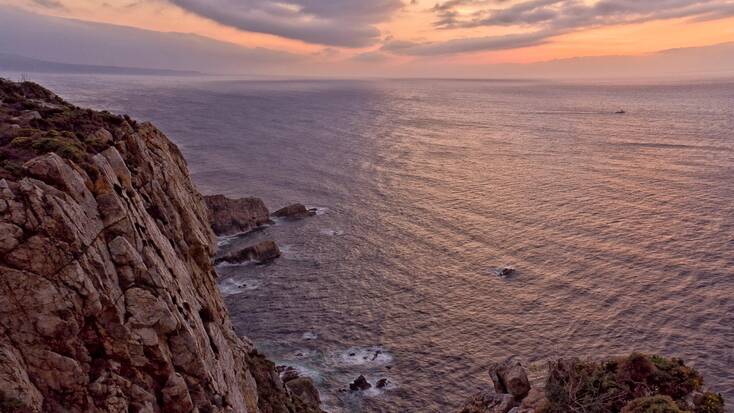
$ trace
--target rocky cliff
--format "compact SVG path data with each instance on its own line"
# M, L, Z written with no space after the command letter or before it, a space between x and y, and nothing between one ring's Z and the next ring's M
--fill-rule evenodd
M185 162L176 146L151 124L140 124L128 118L74 107L36 84L0 81L0 412L320 412L317 406L307 405L284 388L273 366L245 339L236 336L216 286L212 261L214 240L203 199L190 180Z

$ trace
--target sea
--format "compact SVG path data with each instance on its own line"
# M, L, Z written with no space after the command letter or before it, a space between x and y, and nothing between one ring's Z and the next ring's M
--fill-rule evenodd
M272 211L297 201L319 211L316 216L298 221L280 221L252 234L218 239L222 252L271 238L281 246L283 257L268 265L225 265L218 267L219 285L238 333L246 336L279 365L292 366L314 379L329 412L452 412L475 392L492 387L486 370L491 363L516 354L528 363L532 379L541 380L547 361L565 357L600 358L640 351L682 358L704 374L707 385L734 403L734 80L635 80L580 83L542 80L248 80L212 77L151 77L36 75L32 77L75 104L122 113L153 122L181 148L201 193L261 197ZM373 384L387 378L387 387L360 392L348 392L348 384L362 374ZM516 270L508 276L499 274L506 266Z

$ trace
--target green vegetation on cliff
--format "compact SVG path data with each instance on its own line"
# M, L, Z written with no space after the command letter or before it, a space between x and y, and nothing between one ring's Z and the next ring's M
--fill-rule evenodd
M53 152L64 158L72 160L83 167L90 162L90 157L109 147L123 132L123 126L136 126L135 122L128 117L124 117L77 107L68 103L41 86L31 82L17 83L0 79L0 178L17 176L23 163L39 155Z
M574 359L568 360L560 360L551 364L545 391L547 402L542 411L546 413L613 413L617 412L630 413L724 413L724 401L720 395L703 391L703 379L699 373L679 359L634 353L626 358L617 358L599 362Z

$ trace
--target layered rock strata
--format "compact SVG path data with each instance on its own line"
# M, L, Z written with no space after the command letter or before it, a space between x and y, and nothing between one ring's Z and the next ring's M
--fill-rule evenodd
M191 182L185 161L176 146L151 124L139 124L129 118L75 107L35 84L0 81L0 308L0 411L21 412L320 412L318 407L306 404L286 389L271 363L256 351L252 343L236 335L217 287L213 268L214 240L204 200Z

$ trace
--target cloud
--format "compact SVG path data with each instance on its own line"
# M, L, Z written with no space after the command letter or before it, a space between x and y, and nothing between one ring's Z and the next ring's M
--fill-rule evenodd
M355 62L368 63L380 63L385 62L390 60L390 55L387 54L380 51L372 51L368 52L362 53L352 57L351 60Z
M220 0L169 0L173 3L190 12L215 21L221 24L247 31L270 34L311 43L342 47L363 47L372 45L379 40L380 32L374 25L385 21L396 11L403 7L401 0L375 0L371 1L357 0Z
M65 9L65 6L58 0L32 0L31 3L45 8L54 9Z
M592 3L581 0L527 0L512 4L508 7L497 7L507 2L502 0L449 0L438 4L432 9L439 19L434 24L442 29L494 26L526 26L556 30L572 30L585 28L628 23L637 23L674 18L687 18L728 17L734 15L734 0L663 0L649 1L627 0L602 0ZM472 13L461 13L461 7L473 6Z
M542 31L529 33L482 37L457 39L441 42L427 42L423 43L400 41L391 41L382 46L384 50L397 54L415 56L424 56L443 55L481 51L490 51L514 49L539 45L547 42L553 33Z
M725 18L734 16L734 0L662 0L650 1L628 0L602 0L592 3L582 0L527 0L516 2L505 0L447 0L434 6L431 10L437 17L434 26L443 30L489 27L516 27L524 31L520 33L498 36L456 39L438 43L413 43L393 41L386 44L384 49L400 54L423 56L522 48L546 43L556 36L575 31L611 25L641 23L651 21L678 18L686 18L696 21L704 21Z

